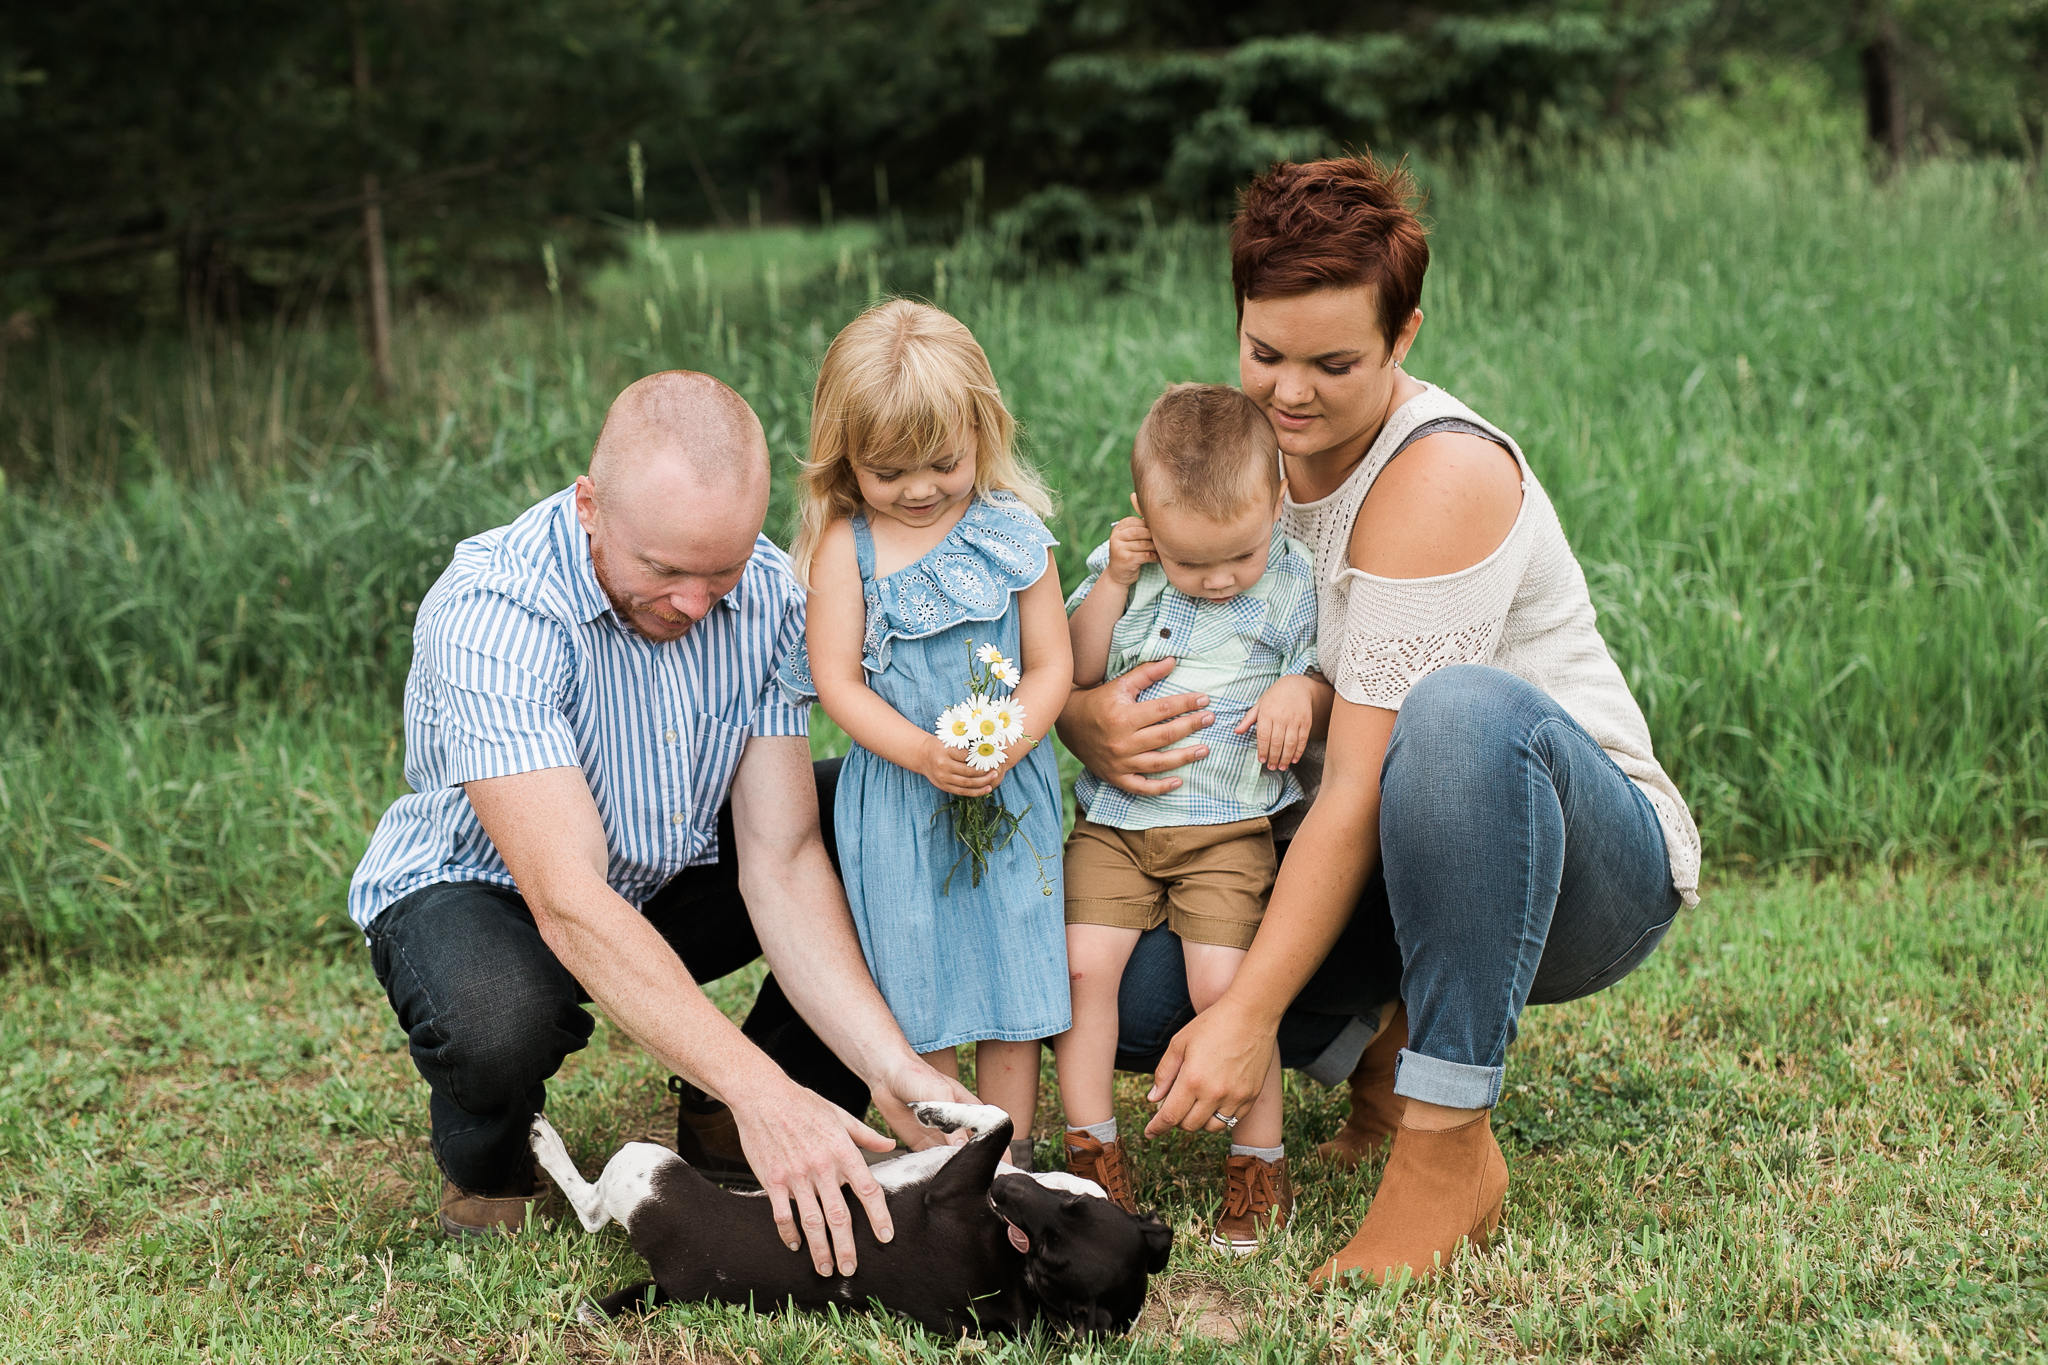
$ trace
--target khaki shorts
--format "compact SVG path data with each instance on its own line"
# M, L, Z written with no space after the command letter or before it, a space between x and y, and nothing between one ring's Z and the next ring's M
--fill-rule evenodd
M1276 877L1277 861L1269 820L1264 817L1212 826L1181 826L1125 831L1099 825L1079 817L1065 847L1066 922L1145 930L1165 922L1184 940L1246 950L1252 942Z

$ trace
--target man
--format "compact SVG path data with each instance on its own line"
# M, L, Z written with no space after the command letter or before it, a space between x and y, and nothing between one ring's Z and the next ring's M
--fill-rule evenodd
M853 1116L872 1097L892 1127L920 1146L938 1139L908 1116L907 1101L972 1098L912 1053L868 975L820 822L817 786L837 768L809 763L806 708L787 703L773 681L777 662L804 632L804 596L783 553L760 534L768 500L768 454L759 421L738 394L706 375L671 371L636 381L611 405L584 477L511 523L463 542L420 608L405 700L408 794L386 811L351 885L350 908L431 1093L432 1148L445 1176L440 1224L452 1236L516 1228L542 1190L527 1145L527 1127L562 1059L590 1037L589 1000L686 1083L684 1115L714 1169L759 1178L785 1242L797 1248L799 1223L819 1274L853 1272L852 1219L839 1188L850 1185L883 1242L892 1235L882 1193L858 1151L892 1146ZM734 1028L697 986L765 955L772 969L744 1029Z

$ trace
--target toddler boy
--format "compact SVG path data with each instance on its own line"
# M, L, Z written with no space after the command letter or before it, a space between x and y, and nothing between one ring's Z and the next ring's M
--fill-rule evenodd
M1130 456L1135 510L1087 560L1091 573L1068 601L1076 686L1091 686L1147 662L1173 657L1177 668L1142 696L1207 693L1217 723L1200 735L1209 757L1182 769L1183 785L1163 795L1133 795L1084 773L1075 793L1083 811L1065 848L1066 915L1074 1026L1053 1043L1064 1103L1068 1165L1135 1212L1135 1196L1110 1102L1120 976L1140 933L1164 922L1182 939L1191 1000L1204 1010L1227 989L1256 932L1277 868L1270 817L1304 795L1289 767L1300 758L1319 716L1327 723L1330 688L1312 673L1317 607L1310 550L1276 529L1283 487L1271 424L1249 397L1227 386L1184 384L1169 388L1151 407ZM1276 1049L1260 1096L1233 1127L1222 1212L1212 1225L1211 1246L1241 1256L1287 1225L1292 1200L1281 1134L1280 1066Z

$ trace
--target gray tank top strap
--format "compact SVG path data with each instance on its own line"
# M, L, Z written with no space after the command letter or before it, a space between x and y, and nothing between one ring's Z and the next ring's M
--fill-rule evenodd
M854 514L850 520L855 539L858 570L863 581L871 580L874 576L875 560L874 548L869 523L864 513Z
M1420 423L1408 433L1388 459L1389 461L1411 445L1427 436L1449 431L1476 436L1501 446L1505 450L1510 449L1498 436L1479 425L1459 417L1447 416L1433 419Z

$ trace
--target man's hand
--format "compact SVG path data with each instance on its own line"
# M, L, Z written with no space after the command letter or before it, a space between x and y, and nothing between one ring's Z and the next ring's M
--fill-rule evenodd
M894 1143L808 1089L785 1080L767 1092L733 1096L729 1101L747 1160L769 1198L778 1233L793 1252L808 1242L814 1267L821 1276L833 1274L851 1275L856 1267L853 1220L840 1188L849 1186L865 1210L878 1242L891 1242L894 1232L883 1189L870 1173L856 1146L887 1152Z
M1179 777L1154 777L1209 755L1206 744L1163 751L1163 746L1173 744L1214 723L1206 695L1182 694L1138 703L1138 694L1170 674L1178 661L1169 658L1142 665L1100 686L1071 692L1056 728L1063 743L1098 777L1134 794L1156 795L1172 791L1182 784Z
M1301 758L1313 729L1317 685L1305 676L1294 675L1279 678L1268 688L1234 730L1240 734L1255 726L1258 759L1269 770L1285 770Z
M872 1101L892 1130L912 1149L965 1143L969 1135L965 1130L950 1133L926 1127L918 1122L907 1106L922 1100L974 1105L981 1102L955 1079L943 1075L914 1055L911 1059L883 1076L871 1089Z
M1144 564L1157 562L1157 554L1147 525L1141 517L1122 518L1113 527L1109 543L1109 556L1104 578L1125 588L1135 586Z

